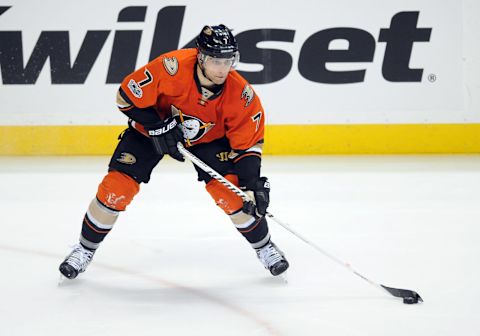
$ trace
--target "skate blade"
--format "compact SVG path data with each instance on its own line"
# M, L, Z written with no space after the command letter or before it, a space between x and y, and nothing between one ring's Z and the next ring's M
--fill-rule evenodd
M288 280L287 271L284 272L278 276L278 277L282 279L285 284L288 284Z
M58 287L62 286L65 281L67 278L61 274L60 275L58 279L57 285Z

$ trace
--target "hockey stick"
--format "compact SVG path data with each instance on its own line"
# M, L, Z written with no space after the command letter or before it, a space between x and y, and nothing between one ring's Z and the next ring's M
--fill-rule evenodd
M403 298L403 302L407 304L413 304L424 301L423 300L420 295L415 291L384 286L369 279L355 270L349 263L344 262L321 248L294 230L287 224L279 220L272 213L267 213L266 216L270 218L286 230L316 250L336 263L344 267L357 276L374 286L382 290L386 291L393 296ZM245 202L253 202L248 195L236 186L210 167L189 151L179 142L177 145L179 151L192 162L212 177L218 181L241 198Z

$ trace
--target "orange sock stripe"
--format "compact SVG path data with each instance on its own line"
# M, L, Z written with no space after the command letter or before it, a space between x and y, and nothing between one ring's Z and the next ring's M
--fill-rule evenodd
M119 108L120 111L127 111L133 109L134 107L132 104L131 106L122 108Z
M257 221L256 219L255 225L251 227L247 230L237 230L241 233L247 233L252 231L260 224L261 220L261 219L260 217Z
M110 232L110 230L100 230L94 227L94 224L90 222L87 216L86 217L85 215L84 220L88 227L97 233L104 234L106 234Z

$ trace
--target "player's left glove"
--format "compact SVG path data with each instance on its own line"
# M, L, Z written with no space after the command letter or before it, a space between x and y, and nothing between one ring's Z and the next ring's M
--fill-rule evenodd
M251 215L256 215L262 218L267 213L267 209L269 205L270 199L269 195L270 191L270 183L266 177L259 177L248 182L245 186L241 187L242 191L243 189L247 195L249 195L253 202L244 202L243 211Z
M150 137L157 152L162 155L169 154L173 158L179 161L183 162L184 158L182 154L178 151L177 144L179 142L184 143L184 139L182 130L181 130L177 120L172 117L170 117L154 124L144 126Z

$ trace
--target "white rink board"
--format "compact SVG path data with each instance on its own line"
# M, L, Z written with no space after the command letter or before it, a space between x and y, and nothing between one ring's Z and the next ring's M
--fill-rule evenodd
M118 84L105 84L116 31L123 30L142 30L136 68L148 62L158 12L168 6L185 6L178 46L182 47L196 36L204 24L224 23L233 28L236 35L254 29L274 29L291 30L294 34L293 42L272 41L260 42L256 48L273 48L289 54L292 60L291 68L281 80L266 84L254 84L268 113L267 124L395 124L480 123L480 105L477 97L480 87L473 73L478 73L478 48L474 31L478 31L478 25L471 18L480 6L473 1L444 0L440 2L432 0L409 0L400 2L367 0L326 2L301 1L293 9L290 1L247 1L225 3L210 10L201 2L191 0L162 3L151 1L86 1L73 3L56 0L37 2L18 0L0 16L0 31L22 31L23 65L26 65L41 33L48 31L68 31L70 40L70 58L73 65L88 31L99 30L110 31L84 83L80 84L52 84L48 59L34 84L0 84L1 107L0 112L0 125L124 125L125 117L115 109L114 98ZM342 27L354 28L369 33L375 41L372 62L327 62L325 66L330 71L366 70L363 82L347 84L332 84L316 82L305 78L299 69L301 51L309 37L320 31ZM419 12L417 28L431 28L430 41L413 43L409 65L410 69L423 69L421 82L393 82L384 78L382 70L387 42L379 42L380 29L389 29L394 14L409 11ZM144 22L117 22L119 12L127 6L147 6ZM262 71L262 65L241 63L238 70L247 71ZM339 50L348 48L347 40L337 40L330 42L329 48ZM311 68L322 65L321 60Z

